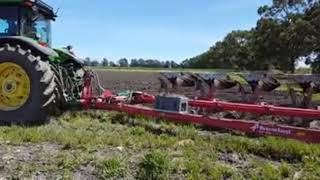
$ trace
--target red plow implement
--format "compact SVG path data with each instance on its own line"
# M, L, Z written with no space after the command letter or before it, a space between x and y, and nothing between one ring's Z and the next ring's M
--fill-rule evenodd
M225 78L223 83L218 83L223 79L221 75L207 76L195 75L191 78L197 78L194 84L190 83L183 84L183 73L176 77L170 76L168 81L173 84L172 87L177 88L182 85L195 85L196 89L202 91L201 98L190 99L182 96L174 95L167 89L160 96L155 96L142 92L131 92L126 96L114 95L108 90L101 91L99 97L94 97L93 92L94 82L93 73L87 71L85 85L81 101L82 106L87 109L95 109L116 111L125 113L131 115L140 115L148 117L162 118L171 121L181 123L188 123L206 126L208 127L226 129L261 136L276 136L293 139L310 143L320 143L320 130L293 126L267 122L263 122L256 120L248 120L221 118L209 113L212 112L218 112L231 111L254 114L260 116L269 115L283 117L297 117L305 119L320 119L320 110L305 108L299 108L285 107L273 105L269 105L264 103L255 103L260 91L270 91L280 86L276 79L267 79L265 78L248 81L252 89L252 93L248 102L240 103L221 101L214 98L216 89L221 89L239 86L239 93L243 93L242 88L240 83L234 82L228 77ZM197 86L197 82L204 82L209 86L207 93ZM317 86L311 80L309 89L304 89L305 96ZM142 106L147 103L149 106ZM162 89L167 88L162 85ZM305 97L304 102L309 97ZM153 104L153 108L149 107Z

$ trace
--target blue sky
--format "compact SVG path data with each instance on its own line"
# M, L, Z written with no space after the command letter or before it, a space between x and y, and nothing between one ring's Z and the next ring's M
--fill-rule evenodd
M205 51L217 41L222 39L228 32L238 29L249 29L255 25L258 18L257 10L259 6L270 3L272 0L75 0L44 0L55 8L60 8L58 20L53 25L53 45L58 47L70 44L74 46L76 53L81 57L103 58L104 57L115 61L122 57L131 58L153 58L163 60L173 60L180 62L185 59L199 54Z

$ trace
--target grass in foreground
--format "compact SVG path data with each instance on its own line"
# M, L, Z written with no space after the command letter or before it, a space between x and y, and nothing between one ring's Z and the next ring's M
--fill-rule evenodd
M188 179L288 179L294 178L301 179L317 179L320 175L320 145L311 145L289 140L274 138L251 138L202 130L201 128L187 125L178 125L158 120L152 120L136 117L127 117L121 114L98 111L90 111L86 112L68 112L55 121L45 126L27 128L21 127L0 127L0 153L9 158L2 158L7 160L4 172L13 177L30 177L40 172L51 178L62 177L66 179L73 179L76 175L85 174L87 179L91 176L103 179L114 178L128 178L149 179L153 177L157 179L177 178ZM30 154L12 149L26 147ZM40 153L35 149L39 144L41 148ZM25 154L29 155L27 159L20 157ZM49 144L56 148L47 148Z

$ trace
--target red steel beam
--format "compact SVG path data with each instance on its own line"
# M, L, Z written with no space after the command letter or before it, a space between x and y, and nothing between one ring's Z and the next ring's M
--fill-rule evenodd
M242 103L232 103L221 101L212 101L194 100L190 100L189 102L190 106L200 107L210 109L216 109L224 111L229 111L246 112L258 114L264 114L282 116L302 117L303 118L320 118L320 110L307 109L295 108L284 107L269 105L244 104Z
M95 109L111 110L114 111L122 112L133 115L141 115L151 117L161 117L167 120L183 123L187 123L198 124L210 127L227 129L239 131L247 133L251 133L260 136L275 136L294 139L297 140L312 143L320 143L320 131L318 130L309 129L296 127L280 125L273 124L263 123L252 121L242 120L222 119L197 115L185 114L178 113L172 112L168 112L158 111L150 108L139 106L123 104L108 104L104 102L97 102L91 106Z
M259 114L263 114L281 116L295 117L308 118L320 118L320 110L308 109L297 108L283 107L271 105L260 105L254 104L234 103L216 100L209 101L207 100L189 100L189 105L195 107L199 107L209 109L215 109L223 111L230 111L245 112ZM141 95L140 98L142 103L151 103L151 104L155 102L155 100L154 96L148 95Z

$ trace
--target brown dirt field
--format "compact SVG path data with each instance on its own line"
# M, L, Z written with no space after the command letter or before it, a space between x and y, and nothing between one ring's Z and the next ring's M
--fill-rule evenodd
M127 90L142 91L153 94L157 94L160 86L160 83L158 79L161 75L157 72L153 73L154 72L140 72L110 71L97 71L98 75L99 75L102 86L114 92L119 92ZM273 104L290 104L290 100L288 95L284 93L278 92L274 92L270 93L264 93L261 101L266 102ZM236 87L231 89L225 90L218 90L216 95L218 99L235 102L242 101L242 96L237 92L238 88ZM189 97L193 96L193 88L181 88L177 94L184 95ZM246 87L246 91L250 93L250 87Z
M112 71L97 71L100 78L100 79L102 86L114 92L119 92L127 90L142 91L153 94L156 93L159 86L159 82L158 82L157 78L159 75L158 73L148 72L132 72L118 71L120 72Z

